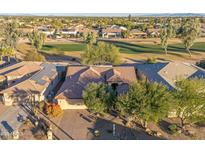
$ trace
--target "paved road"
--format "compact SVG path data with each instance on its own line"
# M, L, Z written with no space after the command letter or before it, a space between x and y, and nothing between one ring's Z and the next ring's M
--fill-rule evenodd
M13 131L18 130L19 126L20 127L22 123L20 120L23 116L25 118L27 115L27 113L19 107L18 106L14 106L6 107L2 105L0 105L0 112L1 110L0 115L0 139L2 135L5 136L6 136L10 138Z

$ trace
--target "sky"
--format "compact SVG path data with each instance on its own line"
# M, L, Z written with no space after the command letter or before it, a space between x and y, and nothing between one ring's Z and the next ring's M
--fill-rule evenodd
M39 13L205 13L205 0L0 0L0 13L24 13L28 14Z

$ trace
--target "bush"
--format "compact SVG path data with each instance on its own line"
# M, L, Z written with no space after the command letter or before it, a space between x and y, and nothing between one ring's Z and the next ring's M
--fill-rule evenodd
M205 60L202 60L198 62L197 61L196 65L204 69L205 69Z
M148 58L146 61L147 64L155 64L157 62L156 58L152 57L154 58Z
M33 51L32 52L28 52L25 56L24 60L27 61L45 61L45 57L41 54L39 52Z
M48 104L50 105L46 105L46 113L47 115L52 117L56 117L60 116L63 112L63 111L59 105L57 104Z
M177 133L177 129L178 131L177 126L176 124L172 124L168 126L168 128L171 133L172 134L173 134Z

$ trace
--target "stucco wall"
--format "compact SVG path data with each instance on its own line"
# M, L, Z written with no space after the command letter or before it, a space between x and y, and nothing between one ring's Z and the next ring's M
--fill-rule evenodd
M71 105L67 100L63 99L58 99L57 101L60 106L62 110L71 109L87 109L87 107L83 104L82 100L78 99L79 100L76 99L75 101L74 99Z

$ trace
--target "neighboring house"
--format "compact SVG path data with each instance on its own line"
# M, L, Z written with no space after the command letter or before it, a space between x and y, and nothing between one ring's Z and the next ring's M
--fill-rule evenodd
M16 63L8 65L0 69L0 77L5 80L1 81L4 82L5 86L7 87L13 84L19 79L24 77L28 77L32 75L34 73L40 70L41 68L40 64L42 63L40 62L27 62L23 61L23 62Z
M120 29L126 31L128 29L125 27L116 25L112 25L111 27L110 25L110 28L115 29Z
M74 28L65 28L63 29L62 29L60 33L63 35L65 35L76 36L78 32L78 30Z
M53 95L53 90L56 86L61 78L60 77L56 67L56 65L49 63L42 63L40 66L42 67L41 70L36 72L35 74L28 78L23 78L19 80L14 84L13 84L9 87L1 91L0 92L3 102L6 105L10 105L18 103L22 103L31 102L29 101L37 102L42 101L48 99Z
M135 67L137 71L137 73L141 73L145 75L147 77L148 81L153 82L161 83L165 85L171 90L175 88L175 83L183 79L196 78L201 78L205 79L205 70L202 69L192 64L180 62L159 62L155 64L136 64Z
M128 90L129 84L137 80L134 67L130 66L118 66L114 67L110 66L69 66L67 70L66 78L63 84L57 93L55 99L61 107L63 109L86 109L86 107L83 103L82 95L83 91L87 85L88 84L93 82L96 83L104 83L109 84L116 90L118 94L122 94Z
M99 30L86 28L83 28L79 30L79 34L81 34L81 36L85 35L91 32L92 33L96 36L98 36L99 32Z
M159 37L160 35L160 29L151 28L153 29L148 29L147 31L147 35L153 37Z
M46 27L42 27L38 28L38 30L40 33L44 33L46 36L50 36L54 34L55 30L55 29L50 28Z
M132 29L130 32L130 37L133 38L146 38L147 37L147 33L144 32L139 30L140 29Z
M113 38L122 37L122 30L117 28L105 28L104 30L103 28L101 34L103 38Z

